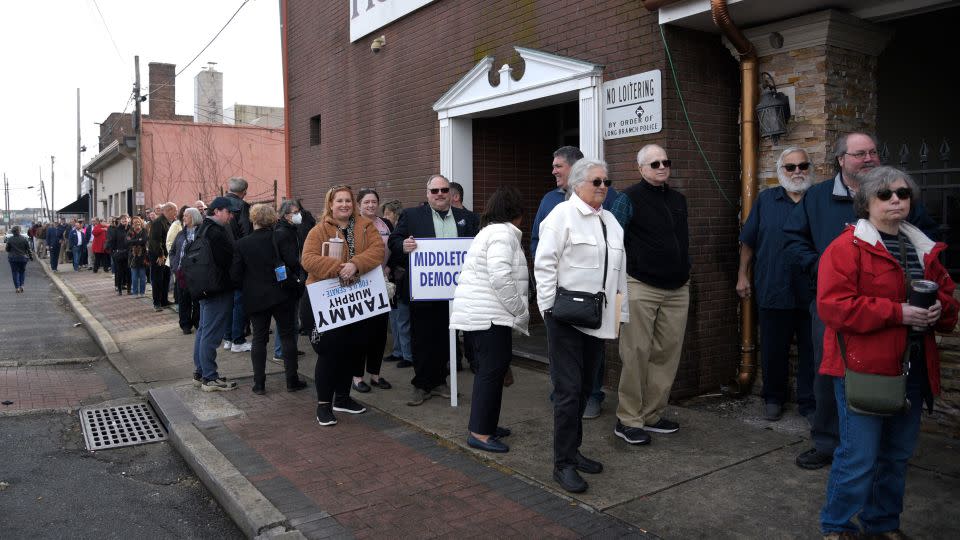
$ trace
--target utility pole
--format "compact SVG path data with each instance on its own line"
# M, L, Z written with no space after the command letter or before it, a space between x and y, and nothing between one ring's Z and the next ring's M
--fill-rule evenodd
M81 197L82 174L81 167L81 138L80 115L80 89L77 87L77 132L76 163L77 185L77 198Z
M138 54L135 58L135 83L134 90L135 110L133 122L136 145L135 153L136 157L134 172L134 180L133 184L134 192L136 213L139 214L142 209L142 203L139 198L143 190L142 183L141 156L141 90L139 60Z
M51 156L51 191L50 202L52 209L55 209L55 181L54 170L55 156Z
M4 213L6 224L6 229L9 230L10 224L9 196L9 188L6 173L3 174L4 182L4 200L5 202Z

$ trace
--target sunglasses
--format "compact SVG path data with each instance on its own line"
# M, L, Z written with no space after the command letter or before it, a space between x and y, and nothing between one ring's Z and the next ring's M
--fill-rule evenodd
M602 184L607 187L610 187L612 184L612 180L608 179L604 179L596 178L592 180L592 184L596 187L598 187Z
M798 164L786 164L782 166L788 172L793 172L797 169L804 171L808 170L811 164L808 162L802 162Z
M672 163L671 159L666 159L662 160L654 161L648 164L652 169L667 168L671 167Z
M449 193L450 189L449 187L445 187L443 188L431 188L428 190L431 194L436 195L440 193L445 193L443 194Z
M909 200L912 195L911 189L907 187L902 187L895 190L887 189L879 190L876 194L877 198L882 201L889 201L894 193L901 200Z

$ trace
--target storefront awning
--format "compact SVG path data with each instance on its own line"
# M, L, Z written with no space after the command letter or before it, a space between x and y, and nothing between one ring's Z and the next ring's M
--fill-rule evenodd
M85 215L89 214L89 201L90 197L89 194L83 194L80 198L57 211L57 214L81 214Z

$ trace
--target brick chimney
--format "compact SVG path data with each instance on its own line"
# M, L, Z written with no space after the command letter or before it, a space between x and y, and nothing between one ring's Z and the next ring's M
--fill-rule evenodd
M175 115L176 94L175 77L176 64L150 62L149 67L149 96L148 100L149 118L155 120L175 120Z

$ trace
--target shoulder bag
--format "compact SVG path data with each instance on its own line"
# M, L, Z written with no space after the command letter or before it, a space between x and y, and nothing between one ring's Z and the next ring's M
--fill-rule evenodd
M558 287L554 304L551 311L553 318L564 323L588 329L599 329L602 324L602 313L607 301L604 291L606 284L609 256L607 245L607 231L601 215L600 220L604 239L605 259L603 277L600 292L592 293L573 291Z
M841 334L837 331L837 337L845 369L845 389L847 406L851 411L861 414L879 416L890 416L898 414L909 409L910 403L906 396L906 387L910 364L909 360L914 340L908 335L907 345L902 358L900 374L891 376L858 372L850 368L847 364L845 343ZM901 261L905 278L909 288L910 279L907 269L906 251L902 238L898 235Z

